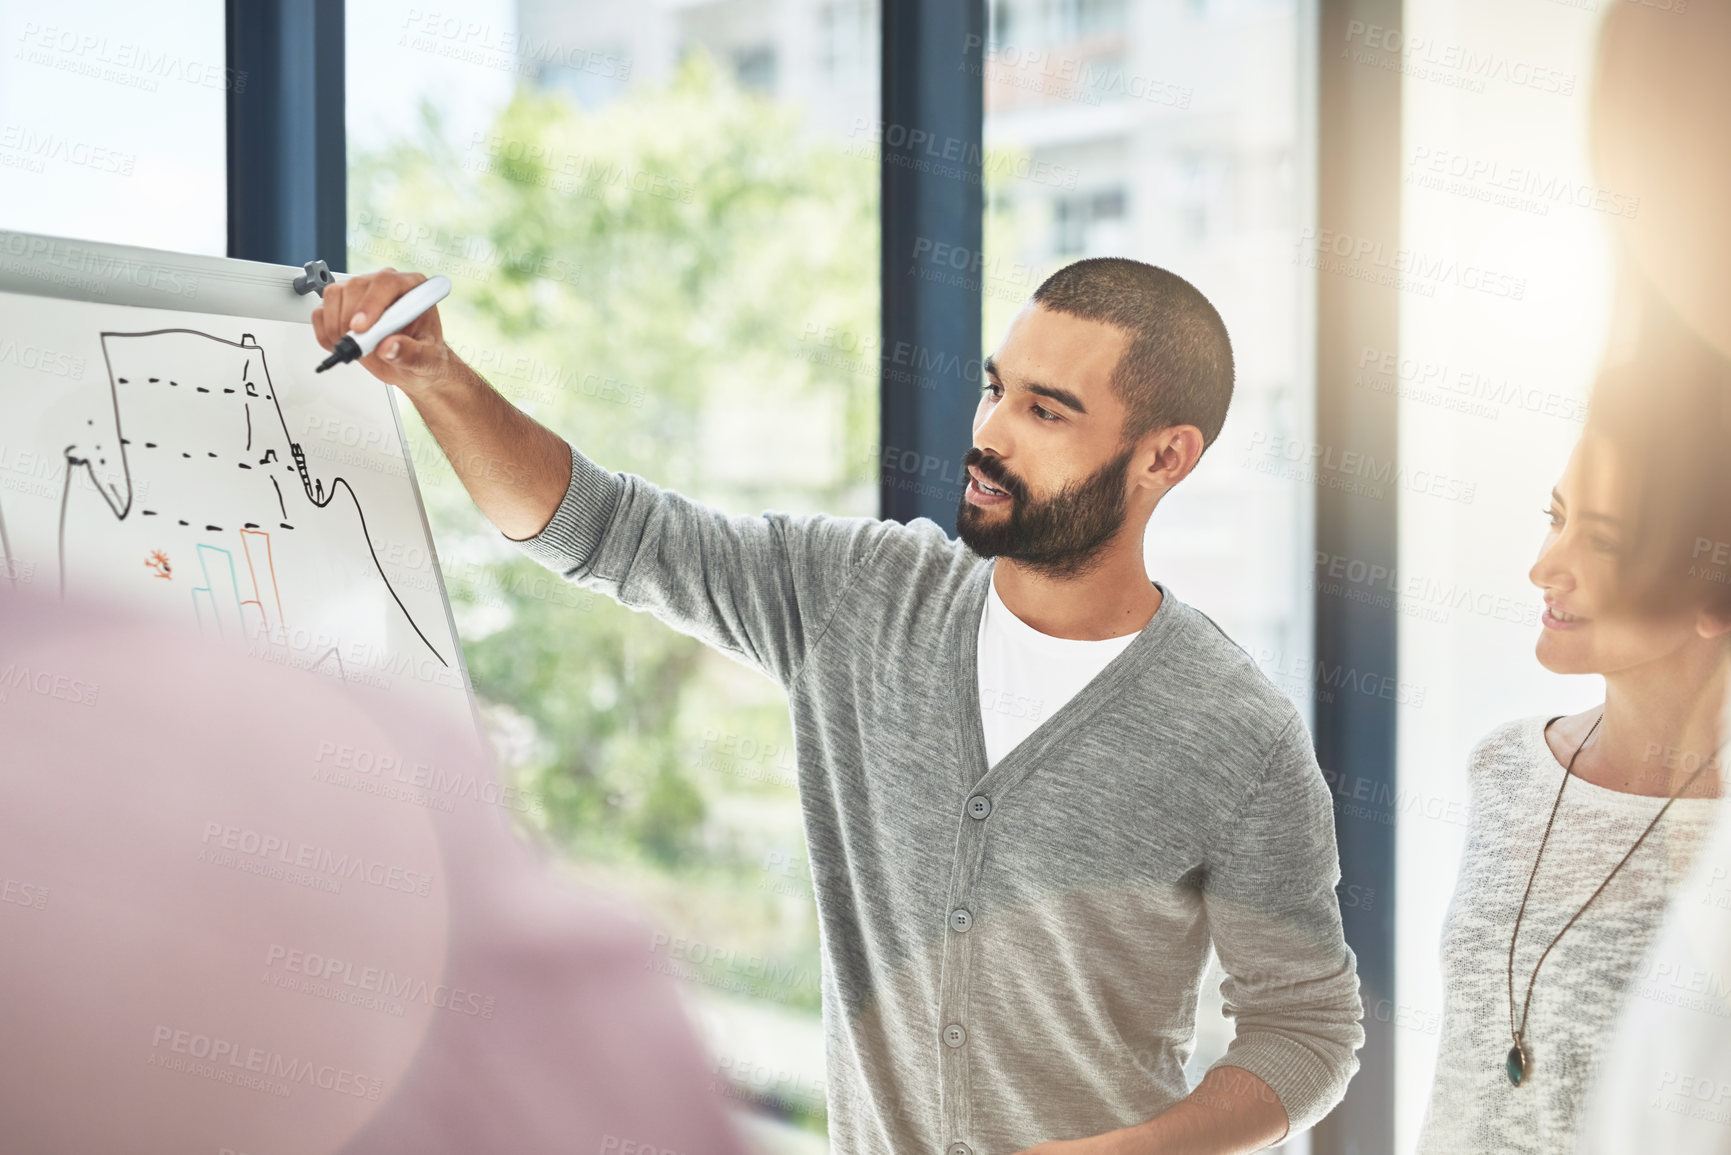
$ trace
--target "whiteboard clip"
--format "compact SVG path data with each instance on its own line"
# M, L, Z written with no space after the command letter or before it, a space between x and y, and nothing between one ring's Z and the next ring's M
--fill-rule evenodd
M316 293L322 298L324 290L336 282L323 259L308 261L304 266L304 274L295 278L293 286L297 294Z

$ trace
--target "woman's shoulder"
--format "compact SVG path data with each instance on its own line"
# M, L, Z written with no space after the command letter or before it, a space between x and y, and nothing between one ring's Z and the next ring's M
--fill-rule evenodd
M1554 715L1533 715L1504 722L1481 737L1471 750L1468 760L1469 777L1476 781L1489 777L1498 777L1512 773L1528 774L1541 756L1551 757L1544 732Z

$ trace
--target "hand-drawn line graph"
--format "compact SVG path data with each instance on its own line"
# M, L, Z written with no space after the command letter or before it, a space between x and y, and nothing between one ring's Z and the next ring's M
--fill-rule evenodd
M295 530L284 488L274 474L279 469L298 480L286 493L320 511L330 508L339 490L347 494L375 572L406 621L441 665L450 665L415 620L381 564L360 497L347 479L339 475L326 481L313 475L302 446L293 438L262 349L250 333L234 341L192 328L167 328L133 332L105 331L100 334L108 382L112 426L97 430L95 419L86 420L91 440L66 445L58 528L60 590L65 596L67 516L74 476L82 469L116 520L162 517L190 530L219 534L238 529L245 576L233 550L201 541L195 546L196 565L188 571L202 581L191 592L199 626L225 633L230 619L243 634L284 620L272 535ZM116 350L125 346L130 362L139 344L194 338L243 353L239 376L228 384L204 384L116 368ZM200 394L217 404L241 408L231 436L245 446L236 453L231 443L218 443L223 453L187 439L186 428L222 428L229 414L200 411L197 422L162 421L164 431L138 446L126 435L128 398L138 397L130 422L137 425L140 412L160 415L169 399L163 391L201 408ZM170 471L183 480L178 492L200 494L179 509L143 508L133 481L132 456L148 454L154 469ZM268 530L255 519L259 506L276 506L281 520ZM13 566L0 521L0 542L9 575ZM260 476L269 478L271 488L259 494ZM257 424L251 408L261 407Z

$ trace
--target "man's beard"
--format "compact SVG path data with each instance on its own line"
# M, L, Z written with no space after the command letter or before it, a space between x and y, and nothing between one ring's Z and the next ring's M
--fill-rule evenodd
M1127 513L1126 482L1133 446L1081 482L1071 483L1047 499L1031 499L1021 481L1010 476L995 458L989 459L975 446L964 456L964 469L977 466L989 483L1011 495L1007 516L970 504L964 491L956 518L959 538L982 558L1006 557L1052 578L1073 578L1093 571L1105 546L1122 529Z

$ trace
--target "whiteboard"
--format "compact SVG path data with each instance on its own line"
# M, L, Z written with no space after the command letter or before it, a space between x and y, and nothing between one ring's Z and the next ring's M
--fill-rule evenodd
M0 232L0 595L18 590L122 604L267 661L413 700L444 713L474 718L471 688L392 389L352 363L315 375L323 354L309 324L318 297L293 292L294 268Z

